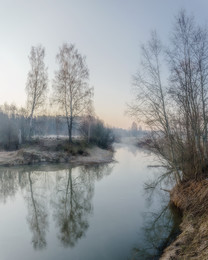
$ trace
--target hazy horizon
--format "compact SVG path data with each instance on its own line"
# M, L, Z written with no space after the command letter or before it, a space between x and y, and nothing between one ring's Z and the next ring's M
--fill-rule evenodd
M139 63L140 44L149 38L149 34L152 29L156 29L163 40L167 41L173 23L174 17L181 8L186 9L188 13L193 14L198 22L202 24L207 24L206 10L208 6L208 2L202 0L200 1L166 1L162 0L156 1L108 1L52 1L22 1L1 1L0 18L1 21L0 26L1 37L0 48L0 67L1 71L0 82L0 105L6 103L14 103L18 106L24 106L26 102L25 86L26 82L27 74L30 68L28 57L31 47L41 43L46 48L46 57L45 62L49 69L49 85L51 89L53 76L57 66L55 58L59 48L63 42L74 43L81 54L86 56L86 60L90 73L90 86L94 86L94 104L96 114L109 125L129 129L133 120L124 115L126 107L126 103L131 100L131 95L130 90L131 86L132 76L138 69Z

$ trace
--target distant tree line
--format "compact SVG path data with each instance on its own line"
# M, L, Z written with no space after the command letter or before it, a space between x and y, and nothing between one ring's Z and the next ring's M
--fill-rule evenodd
M33 117L33 127L30 131L30 117L27 116L27 111L23 108L18 108L14 105L3 104L0 108L0 148L7 150L14 150L20 148L23 143L27 142L29 132L33 136L37 138L46 136L47 137L52 137L58 139L68 135L68 127L64 116L60 116L41 115ZM111 128L106 127L104 123L100 119L93 117L87 117L77 117L73 119L74 121L72 131L72 136L85 141L90 144L95 144L102 148L109 148L114 140L114 134Z
M14 149L18 149L19 145L20 144L26 140L27 125L26 122L26 111L24 108L16 109L18 108L14 105L9 105L5 104L5 105L0 107L0 144L1 148L3 148L7 150Z
M134 97L133 101L129 106L129 114L146 124L147 129L151 129L151 136L150 149L157 154L161 161L167 169L166 176L174 176L176 182L178 183L192 179L200 179L206 176L208 168L208 32L207 28L197 25L193 16L189 16L182 9L176 17L174 27L171 33L169 45L166 47L162 44L156 32L153 32L149 41L141 47L141 65L138 72L135 74L133 83Z

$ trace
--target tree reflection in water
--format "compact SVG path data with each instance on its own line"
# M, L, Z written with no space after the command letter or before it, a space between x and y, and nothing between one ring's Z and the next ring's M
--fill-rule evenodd
M78 172L74 174L72 173L73 169L70 168L63 173L57 174L55 191L52 201L54 211L53 216L57 226L59 230L58 237L59 239L65 247L72 247L76 244L77 240L84 236L89 226L88 219L93 210L92 205L92 199L94 192L94 184L95 180L99 180L105 175L110 174L111 170L110 166L106 165L95 165L93 166L88 166L80 167Z
M88 182L83 182L81 177L79 174L74 176L70 167L63 175L62 173L58 176L57 180L54 199L53 199L52 203L54 211L53 216L56 223L58 227L59 231L58 237L64 246L74 246L76 241L84 235L85 231L88 227L88 214L92 211L91 201L93 194L92 183Z
M11 170L10 169L0 170L0 201L4 203L6 203L7 199L10 197L14 197L19 188L17 176L17 172L15 172L16 174Z
M22 191L27 207L27 221L32 234L32 245L35 250L39 250L43 249L47 246L46 235L49 228L49 216L51 211L58 230L58 238L64 247L73 247L79 239L81 239L85 234L89 226L89 218L93 211L92 200L94 192L94 186L95 182L110 174L114 165L110 164L102 164L98 165L82 166L73 168L65 166L63 170L57 170L57 166L53 166L47 170L36 167L21 167L14 169L2 168L0 172L0 201L6 203L7 199L11 197L15 197L16 193L20 190Z
M165 182L170 184L171 180L164 180L162 177L162 181L156 180L154 183L148 184L148 189L146 190L148 194L147 200L151 203L155 200L153 199L158 196L160 197L161 205L160 209L155 212L150 212L144 213L143 217L144 221L144 226L142 231L143 235L143 242L137 247L132 249L132 253L131 260L141 259L148 260L155 260L159 259L163 251L173 240L180 232L179 226L181 222L181 214L179 210L174 206L169 204L169 195L166 191L161 191L161 185ZM161 179L162 175L158 178Z
M34 249L42 249L46 247L46 231L48 227L48 223L47 202L47 198L45 192L45 188L42 182L41 178L42 176L36 172L27 172L28 183L27 188L26 199L28 207L28 213L27 220L29 224L30 230L31 230L33 235L32 240L32 242Z

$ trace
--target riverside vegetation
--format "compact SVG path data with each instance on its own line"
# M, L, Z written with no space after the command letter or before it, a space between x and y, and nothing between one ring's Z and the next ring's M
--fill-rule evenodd
M45 116L34 118L35 126L33 130L34 137L28 142L26 134L28 133L29 125L28 118L21 114L16 110L12 112L11 109L14 106L6 106L10 109L10 113L7 113L3 107L0 113L0 117L5 124L1 124L0 129L1 136L0 141L0 165L8 166L26 164L30 164L46 162L56 163L61 162L74 162L78 163L103 162L108 162L112 160L113 153L111 145L114 140L114 136L111 129L104 126L103 122L92 117L90 120L82 119L78 129L72 133L79 135L79 138L74 139L71 144L67 139L67 129L64 118L59 117L59 121L58 128L56 125L57 121L57 117L49 117ZM21 143L19 139L18 129L21 133ZM90 127L91 136L88 132Z
M162 166L166 168L165 173L160 177L160 181L150 184L149 189L157 185L166 178L174 180L175 184L174 189L170 191L170 201L182 211L183 215L181 226L181 233L173 244L166 249L162 259L207 259L208 252L207 231L208 216L206 212L208 191L207 189L208 165L208 130L207 130L208 118L208 32L206 27L197 25L194 17L187 15L183 9L175 18L175 21L168 46L164 46L161 42L156 32L152 33L150 41L146 44L142 45L141 52L142 59L140 68L134 77L133 86L134 100L129 106L128 113L143 122L151 132L146 143L149 149L157 155L160 161Z

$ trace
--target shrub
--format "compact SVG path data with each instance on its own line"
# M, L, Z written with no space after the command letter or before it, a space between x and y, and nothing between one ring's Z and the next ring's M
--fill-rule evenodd
M114 135L111 129L105 126L103 122L101 120L93 118L90 118L90 120L85 118L82 123L80 129L81 134L88 142L96 145L102 148L106 149L110 148L115 139Z

